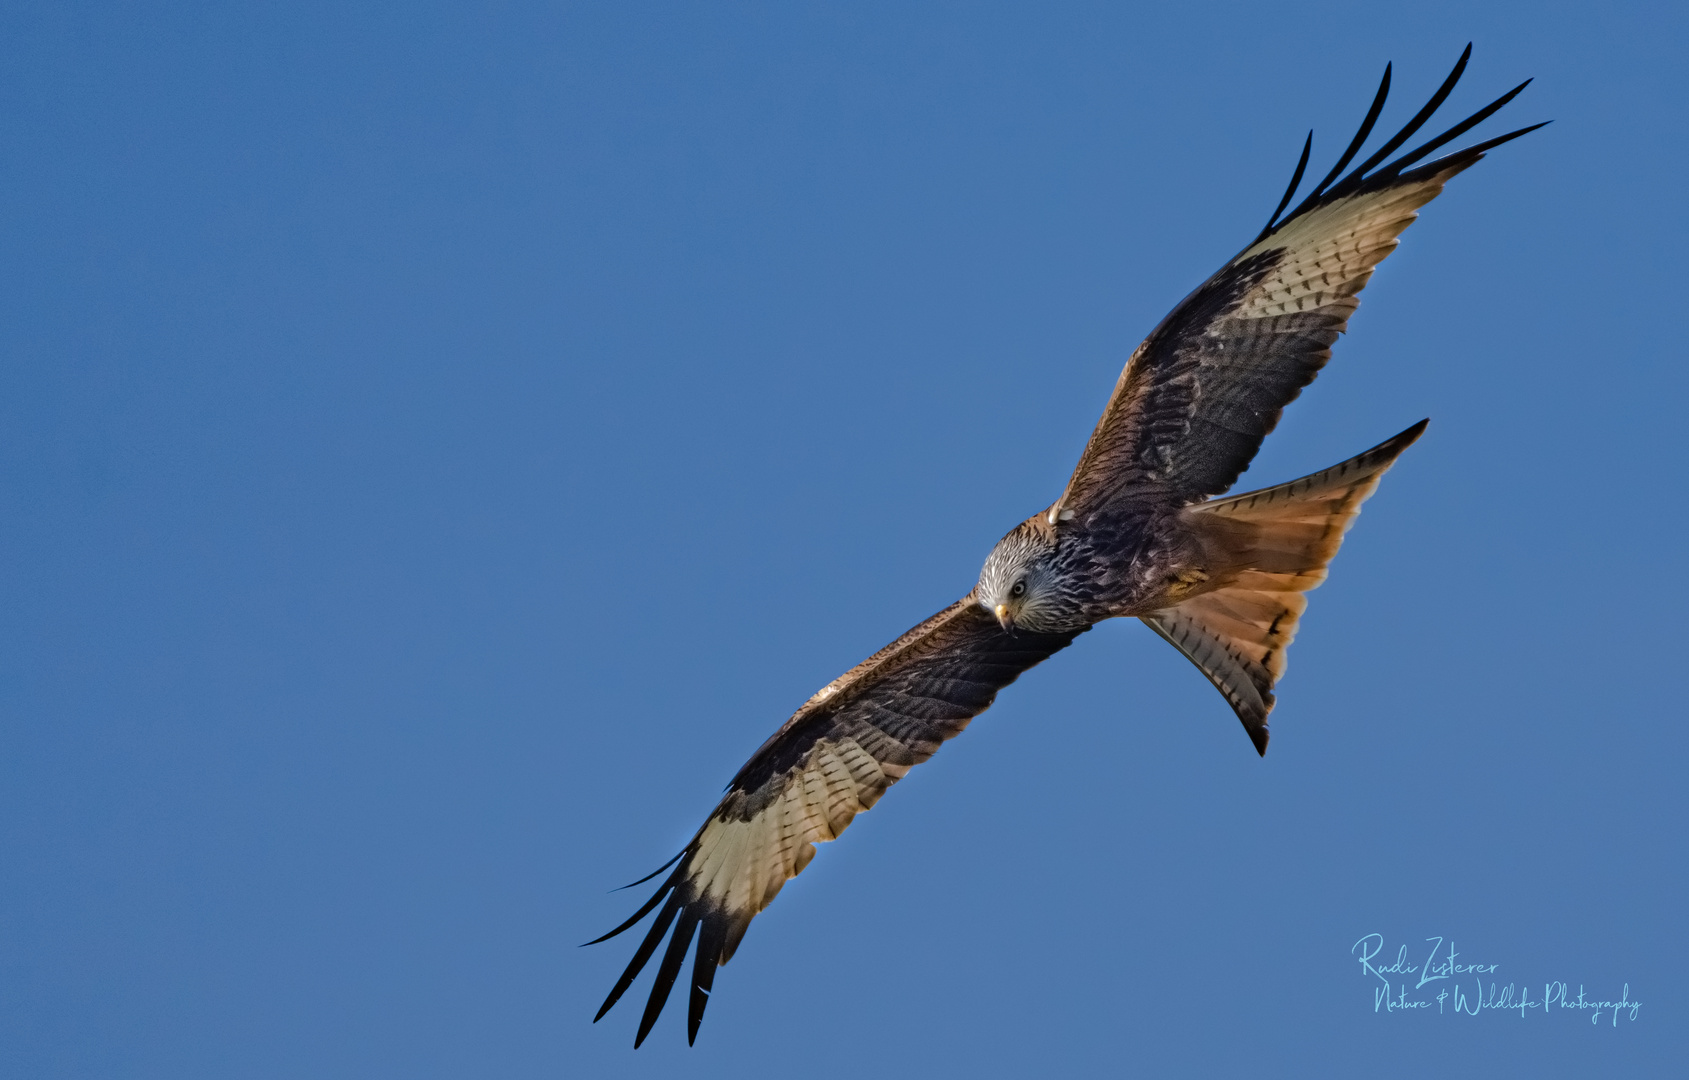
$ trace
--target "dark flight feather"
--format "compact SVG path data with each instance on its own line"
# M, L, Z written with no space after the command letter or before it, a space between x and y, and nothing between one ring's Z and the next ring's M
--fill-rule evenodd
M669 902L662 907L655 922L622 975L613 987L594 1018L595 1023L611 1009L630 986L656 949L680 909L679 896L670 894ZM643 908L639 919L670 891L671 885L658 892ZM601 941L615 936L631 926L638 918L607 934Z
M1376 179L1388 180L1400 176L1404 169L1460 136L1504 106L1525 89L1534 80L1528 79L1458 124L1382 169ZM1506 134L1490 141L1438 160L1434 165L1457 159L1464 159L1543 126L1544 122ZM1355 183L1360 183L1362 178L1356 177Z
M688 1015L688 1044L694 1043L702 1020L726 938L726 921L718 918L704 917L699 935L694 963Z
M611 891L620 891L638 886L656 877L672 866L687 853L684 849L653 871L638 879ZM598 942L594 941L585 944L594 944Z
M1448 97L1464 72L1470 58L1472 46L1469 42L1452 71L1424 107L1394 136L1364 161L1346 180L1364 176L1403 144L1424 125Z
M1311 155L1312 130L1310 130L1289 184L1258 239L1269 235L1279 215L1291 201L1300 183Z
M693 934L700 920L700 915L689 905L680 916L654 980L635 1040L635 1048L642 1044L661 1013L684 960L687 949L692 943Z
M1375 97L1360 127L1348 146L1330 171L1310 193L1305 204L1310 205L1318 201L1332 182L1338 177L1364 144L1380 116L1390 89L1392 66L1387 64Z

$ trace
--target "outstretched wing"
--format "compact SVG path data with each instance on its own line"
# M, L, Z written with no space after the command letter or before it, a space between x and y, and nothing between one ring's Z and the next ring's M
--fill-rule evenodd
M932 756L944 741L956 735L1020 674L1070 644L1079 631L1064 634L1008 633L969 596L924 622L815 695L745 763L712 815L672 864L674 869L634 916L598 941L620 934L657 909L656 920L594 1019L601 1018L623 995L674 925L636 1035L636 1048L645 1039L665 1004L695 931L698 937L691 982L688 1039L695 1039L717 967L730 959L751 921L813 857L816 843L834 839L910 768Z
M1134 352L1062 498L1050 510L1050 523L1105 512L1122 502L1151 499L1182 505L1225 492L1250 462L1286 407L1324 366L1375 266L1395 248L1399 236L1450 178L1480 160L1486 151L1543 125L1517 130L1413 169L1408 168L1494 113L1528 85L1522 84L1438 137L1373 171L1424 124L1452 90L1470 56L1470 46L1429 103L1395 136L1346 176L1341 173L1364 144L1384 104L1390 81L1389 67L1361 129L1330 173L1285 219L1277 220L1302 178L1312 137L1278 210L1258 239L1177 306Z

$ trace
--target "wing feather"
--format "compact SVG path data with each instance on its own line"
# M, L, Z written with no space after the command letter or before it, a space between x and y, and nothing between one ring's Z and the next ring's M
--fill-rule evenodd
M1358 305L1358 294L1423 206L1437 196L1449 179L1481 159L1486 151L1535 128L1511 132L1411 170L1405 168L1497 111L1524 88L1523 84L1418 148L1369 173L1423 125L1448 96L1470 56L1470 46L1450 76L1407 125L1349 175L1337 178L1363 145L1382 107L1389 84L1389 69L1361 129L1334 168L1284 220L1271 222L1263 234L1174 309L1132 355L1061 499L1049 510L1049 523L1109 513L1146 500L1183 506L1226 491L1244 471L1286 406L1316 377Z
M649 1034L677 977L688 941L698 933L689 996L688 1039L695 1039L717 967L730 959L750 922L814 856L816 844L835 839L915 764L925 760L993 702L995 694L1025 671L1070 643L1077 634L1006 633L969 596L926 621L818 693L748 761L660 887L635 916L598 941L626 931L654 909L658 917L597 1015L606 1014L653 956L672 923L674 929L640 1021L636 1046Z

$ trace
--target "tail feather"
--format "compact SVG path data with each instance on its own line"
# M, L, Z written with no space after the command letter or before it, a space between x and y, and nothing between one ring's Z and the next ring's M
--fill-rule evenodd
M1267 718L1275 704L1273 688L1286 669L1285 656L1307 603L1304 593L1324 582L1329 564L1360 509L1396 458L1423 433L1428 421L1422 421L1391 439L1336 466L1282 485L1196 504L1185 510L1190 515L1215 515L1238 524L1216 534L1227 537L1230 570L1219 587L1147 616L1142 620L1193 662L1231 704L1259 753L1264 756L1269 736Z

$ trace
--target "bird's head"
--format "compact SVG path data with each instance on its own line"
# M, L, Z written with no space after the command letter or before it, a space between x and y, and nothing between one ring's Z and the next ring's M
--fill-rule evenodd
M1001 540L985 561L975 593L977 602L995 617L1005 630L1012 631L1018 627L1034 631L1058 630L1065 624L1063 597L1056 580L1052 557L1055 551L1055 541L1047 532L1030 523L1023 523Z

